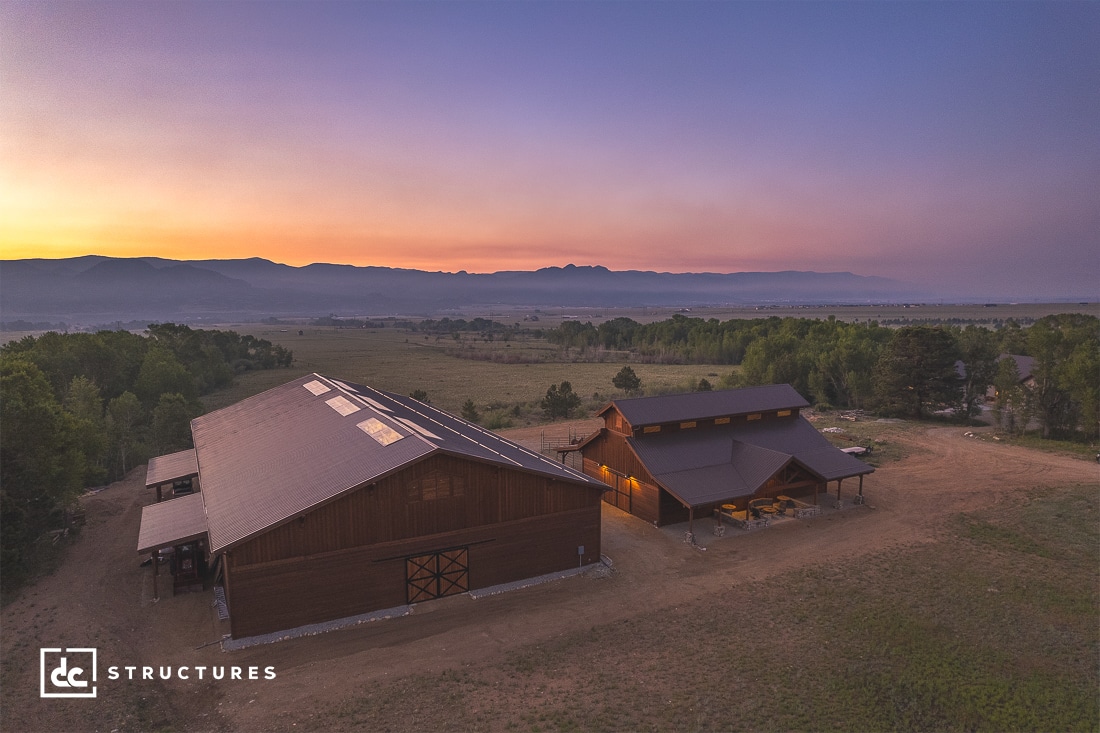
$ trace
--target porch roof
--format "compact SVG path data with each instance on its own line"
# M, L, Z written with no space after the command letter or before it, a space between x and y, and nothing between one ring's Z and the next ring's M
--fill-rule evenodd
M145 486L149 488L198 475L198 466L197 455L195 449L190 449L170 454L151 458L148 463Z
M789 463L796 463L825 482L874 472L872 467L835 447L802 417L741 426L629 438L627 442L657 482L687 506L703 506L754 494L773 476Z
M137 546L137 553L149 552L155 549L180 544L202 538L207 534L208 526L201 492L160 502L143 507Z

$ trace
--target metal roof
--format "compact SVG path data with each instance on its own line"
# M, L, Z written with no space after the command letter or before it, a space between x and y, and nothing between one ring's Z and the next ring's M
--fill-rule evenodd
M731 390L711 391L615 400L601 410L601 415L613 406L618 409L633 427L683 421L700 420L777 410L809 407L809 403L789 384L777 384Z
M201 495L196 493L145 506L142 512L137 549L138 553L147 552L159 548L187 542L201 538L207 533L207 523Z
M689 506L701 506L753 494L790 461L796 462L823 480L830 481L873 472L873 468L830 444L806 419L799 416L737 425L628 438L628 443L659 484Z
M197 457L194 448L149 459L147 467L146 487L152 487L198 475Z
M308 511L351 490L439 452L481 460L604 490L605 484L441 410L409 398L312 374L191 421L205 510L209 526L210 551L216 553Z

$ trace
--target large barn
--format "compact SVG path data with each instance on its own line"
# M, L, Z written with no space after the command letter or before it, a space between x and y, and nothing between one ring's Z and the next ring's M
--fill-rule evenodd
M810 404L788 384L741 389L615 400L600 410L605 426L580 444L584 472L612 486L604 499L621 509L657 525L687 521L722 508L747 513L753 500L802 497L813 502L836 480L838 495L843 479L858 477L861 497L864 476L875 469L831 444L799 413Z
M146 484L153 488L173 486L172 497L144 507L137 551L144 553L169 552L175 586L191 584L210 566L223 580L233 638L247 637L409 604L592 564L600 559L600 510L605 484L415 399L312 374L193 420L194 449L151 460Z

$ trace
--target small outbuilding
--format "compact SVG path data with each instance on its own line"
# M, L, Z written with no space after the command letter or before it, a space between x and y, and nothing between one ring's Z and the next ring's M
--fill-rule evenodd
M173 573L209 568L222 579L233 638L247 637L429 600L592 564L600 559L600 506L605 484L462 419L411 398L312 374L191 421L195 450L150 463L149 486L159 486L192 476L194 492L144 507L137 551L154 555L173 547Z
M604 500L657 526L681 522L720 511L750 513L760 500L805 499L815 504L830 482L837 482L838 500L843 479L859 477L858 497L862 497L863 477L875 469L829 443L799 412L810 404L789 385L783 384L740 389L614 400L600 411L605 426L582 442L583 472L612 486Z

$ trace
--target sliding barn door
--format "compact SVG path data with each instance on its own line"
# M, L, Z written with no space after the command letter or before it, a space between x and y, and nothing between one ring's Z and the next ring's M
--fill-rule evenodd
M407 582L407 600L409 604L462 593L469 590L468 548L457 548L449 550L407 558L406 562Z

